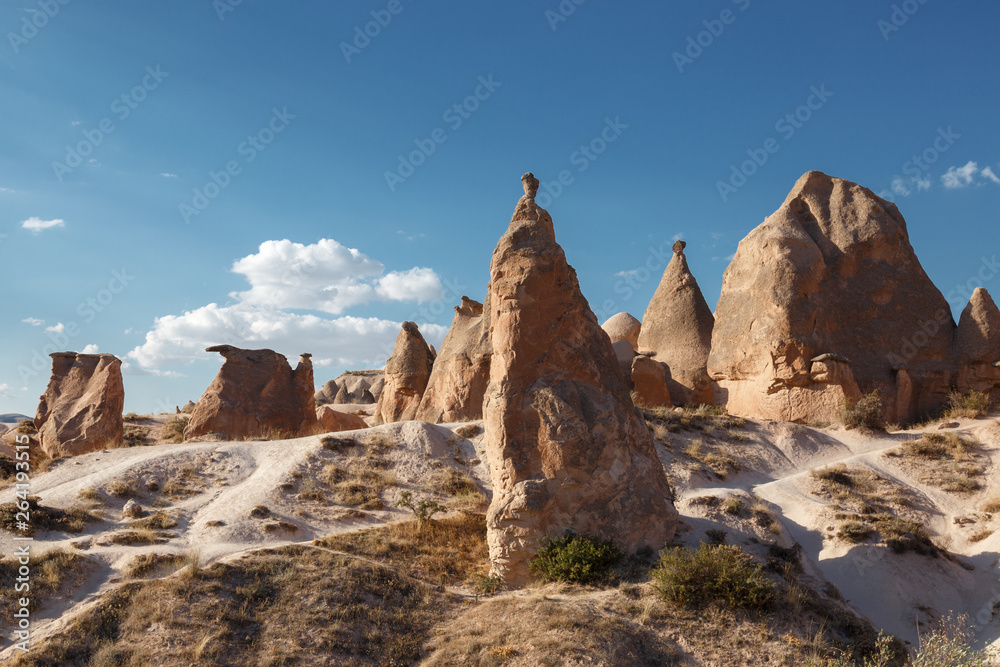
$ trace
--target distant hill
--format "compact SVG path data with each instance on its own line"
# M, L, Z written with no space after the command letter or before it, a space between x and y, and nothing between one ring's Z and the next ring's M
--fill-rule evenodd
M32 419L32 418L22 414L16 413L8 413L4 414L0 414L0 423L12 424L16 424L22 421Z

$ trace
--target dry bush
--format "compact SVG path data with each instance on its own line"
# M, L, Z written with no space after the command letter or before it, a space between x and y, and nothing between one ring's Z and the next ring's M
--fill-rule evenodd
M992 535L994 531L988 528L983 528L978 530L973 533L968 537L968 541L973 543L981 541Z
M166 573L166 571L175 571L184 565L185 556L178 554L151 553L135 555L122 572L123 576L127 578L142 578L153 573Z
M107 484L105 487L107 493L115 497L124 499L127 498L134 498L140 495L132 483L121 480L116 480Z
M655 588L660 592L664 599L690 606L701 606L711 602L723 602L731 608L742 608L754 610L767 609L774 597L774 585L766 576L762 568L738 546L721 544L713 545L703 543L695 550L682 547L666 550L661 554L659 563L652 573Z
M137 530L165 530L176 527L179 524L175 517L165 512L157 512L152 515L129 523L127 527Z
M984 392L970 391L966 395L953 390L949 395L944 415L948 419L963 418L970 418L974 419L988 415L992 407L989 394Z
M435 492L451 496L457 496L481 493L478 484L469 476L449 467L445 467L432 471L427 478L427 486Z
M871 432L884 431L885 427L883 419L883 401L877 389L864 395L856 401L846 399L840 413L840 418L846 429L854 429Z
M189 422L189 417L173 416L167 421L163 425L161 437L164 441L174 443L182 443L184 440L184 431Z
M153 443L150 437L151 427L125 424L122 446L127 447L146 446Z
M479 435L483 430L481 426L477 424L466 424L455 429L455 434L461 438L466 439L471 439Z
M128 529L114 532L108 535L103 536L101 541L108 544L129 545L151 545L167 543L175 534L161 531L142 528L144 529Z
M725 480L730 473L734 473L740 470L740 464L725 452L724 447L710 444L702 439L696 439L685 448L684 454L690 458L704 465L720 479Z
M995 513L1000 512L1000 496L993 496L983 507L983 511L989 513Z

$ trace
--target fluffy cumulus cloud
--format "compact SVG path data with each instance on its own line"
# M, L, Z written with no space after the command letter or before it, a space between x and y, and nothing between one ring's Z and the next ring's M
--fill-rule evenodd
M314 365L334 367L380 367L391 353L401 322L374 318L342 315L346 309L377 301L422 303L445 297L441 281L433 269L418 267L404 271L386 271L383 264L355 249L348 248L329 238L307 246L286 240L268 241L260 245L258 252L236 261L231 269L247 279L250 289L229 294L235 302L223 305L214 303L177 315L158 317L142 343L127 354L137 373L171 374L164 369L215 356L205 352L205 347L224 343L247 348L271 348L290 356L303 352L312 352ZM445 326L418 323L426 340L439 346L448 330ZM300 310L315 311L340 317L294 312Z
M99 351L99 346L96 344L87 344L81 351L81 353L86 354L97 354Z
M258 252L234 262L232 270L245 276L251 286L250 290L230 294L242 303L286 309L307 309L339 314L346 309L376 300L423 302L440 298L444 292L439 278L431 269L415 268L408 271L385 273L385 266L357 250L348 248L331 239L322 239L317 244L305 245L286 240L262 242Z
M65 227L65 222L61 219L43 220L37 217L32 217L21 222L21 227L36 234L44 230L56 227Z
M977 162L971 161L962 166L951 166L941 178L942 184L949 189L960 189L974 184L981 185L990 182L1000 185L1000 180L991 167L987 166L980 169Z
M13 397L14 393L12 389L8 384L4 383L5 384L0 384L0 399L8 399Z
M44 320L36 318L29 317L22 319L22 323L28 324L32 326L40 326L44 324Z

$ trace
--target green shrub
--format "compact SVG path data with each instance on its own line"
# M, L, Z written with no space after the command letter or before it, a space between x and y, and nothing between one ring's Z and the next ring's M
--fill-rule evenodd
M440 513L446 511L445 507L436 501L424 499L414 504L412 498L412 493L408 491L403 491L395 507L407 508L411 510L418 521L418 523L422 524L432 519L434 514Z
M938 628L920 638L920 648L910 664L914 667L991 667L995 665L996 653L993 649L972 650L974 637L967 627L968 620L964 615L957 618L948 615L943 618Z
M840 414L841 421L847 429L856 429L866 431L885 431L885 425L883 419L883 402L877 389L855 401L846 400Z
M689 606L695 606L714 601L725 603L731 607L760 610L769 606L774 596L774 586L757 563L738 546L721 544L713 545L702 543L696 550L680 547L661 552L659 564L652 572L654 586L665 599Z
M613 543L586 536L580 536L568 530L563 537L545 540L529 564L530 570L543 582L560 581L570 583L590 583L604 579L610 570L624 555Z

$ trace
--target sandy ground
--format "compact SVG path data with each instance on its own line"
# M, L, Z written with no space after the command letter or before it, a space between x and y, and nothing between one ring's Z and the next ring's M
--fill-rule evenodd
M683 522L679 540L693 545L705 539L705 530L727 529L729 541L759 551L770 541L788 547L800 543L807 574L834 583L852 607L890 633L915 644L918 626L950 612L967 615L981 644L1000 643L1000 621L992 606L1000 603L1000 531L978 543L967 540L971 532L984 526L1000 528L1000 521L976 510L1000 491L1000 477L993 472L1000 448L1000 423L992 419L962 420L950 430L979 439L990 462L979 491L958 495L918 483L899 459L884 456L904 441L919 438L921 430L869 436L837 428L819 429L778 422L749 420L731 436L684 430L661 436L656 448L674 485ZM121 579L123 569L138 553L198 553L203 564L253 549L296 542L408 518L409 512L392 507L404 490L428 496L427 477L446 465L472 475L489 496L489 478L479 423L432 425L420 422L406 422L335 434L364 444L381 443L397 484L385 492L385 509L366 511L301 498L302 480L321 476L326 465L343 463L350 454L327 452L319 436L280 441L194 442L102 451L56 462L49 471L32 479L32 493L41 497L43 505L65 508L81 502L81 492L97 489L106 521L90 524L84 534L39 533L32 546L36 554L53 547L77 548L97 563L84 584L62 598L48 601L35 616L35 640L65 625L72 616ZM952 556L933 558L912 553L895 554L882 545L849 544L832 536L834 524L828 502L812 494L811 471L838 462L868 467L911 488L920 498L920 507L937 544L948 550ZM165 543L153 545L116 545L107 538L129 522L121 515L125 500L109 493L114 482L126 482L140 491L138 500L147 510L169 512L179 522ZM772 508L780 526L778 532L691 501L707 495L742 498L749 506L759 498ZM710 440L739 462L739 471L721 479L682 454L692 443ZM191 492L174 497L153 490L180 476ZM12 535L0 531L0 546L5 554L14 550ZM13 488L0 490L0 503L13 500ZM471 427L478 432L468 440L455 434ZM250 516L258 505L268 508L265 517ZM339 406L346 412L375 406ZM975 522L956 524L957 517Z

